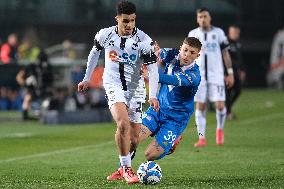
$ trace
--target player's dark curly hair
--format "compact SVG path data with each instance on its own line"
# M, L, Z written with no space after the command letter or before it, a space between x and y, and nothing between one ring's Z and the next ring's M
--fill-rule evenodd
M190 46L198 49L201 50L202 44L199 39L198 39L194 37L186 37L183 42L184 43Z
M203 7L198 9L197 8L196 13L207 12L210 14L210 10L207 8Z
M127 14L129 15L135 13L136 13L136 7L134 3L128 1L122 0L124 1L120 1L117 5L116 9L117 11L117 15L123 14Z

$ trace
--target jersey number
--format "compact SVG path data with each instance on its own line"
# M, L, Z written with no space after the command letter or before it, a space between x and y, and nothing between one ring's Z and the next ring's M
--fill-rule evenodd
M172 131L168 131L168 135L164 135L164 139L168 141L170 142L168 143L171 143L175 141L176 139L176 135L173 135Z

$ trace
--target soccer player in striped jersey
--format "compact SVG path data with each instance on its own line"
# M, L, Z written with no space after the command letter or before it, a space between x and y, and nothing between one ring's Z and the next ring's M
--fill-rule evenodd
M200 56L197 60L197 63L200 67L201 76L202 78L201 83L195 97L196 107L195 117L199 138L198 142L193 146L197 147L201 147L206 146L205 134L206 124L206 105L207 97L211 102L215 102L216 112L217 125L216 134L216 145L223 145L224 141L224 133L223 131L226 117L225 96L225 83L229 87L233 86L234 81L232 65L230 56L228 50L229 44L223 30L217 27L211 25L211 17L209 12L206 8L202 8L197 10L197 22L199 27L189 32L188 37L194 37L198 38L201 42L203 46L201 51ZM228 77L224 78L224 71L223 60L228 73Z
M122 1L117 4L117 15L115 19L118 25L107 28L101 29L95 36L93 49L89 53L86 72L83 81L78 84L78 90L83 91L89 88L91 75L97 64L101 50L105 49L105 65L103 77L103 85L107 95L109 108L117 127L115 135L115 140L118 147L120 163L121 167L107 178L109 180L125 179L129 185L140 181L131 167L131 152L136 148L134 140L137 140L140 126L142 122L142 105L145 101L146 97L145 84L140 72L142 64L146 65L149 71L149 99L148 101L154 110L158 111L159 107L159 103L156 96L158 85L158 70L156 62L156 57L154 53L154 48L152 39L146 33L135 27L136 15L136 8L133 3L126 1ZM139 59L143 59L142 63Z

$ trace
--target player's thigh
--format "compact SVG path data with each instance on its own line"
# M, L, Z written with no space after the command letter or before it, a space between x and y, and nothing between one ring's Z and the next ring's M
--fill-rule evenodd
M128 113L127 108L125 104L121 102L118 102L114 104L110 107L110 111L112 115L112 116L118 127L124 127L129 126L129 124Z
M208 95L209 101L214 102L221 101L225 102L226 98L225 90L225 86L224 85L212 84L208 84Z
M150 142L150 143L147 147L145 151L145 156L147 160L151 160L152 161L158 159L162 156L163 153L164 155L165 150L160 146L156 140L157 139L155 139Z
M205 82L201 82L201 84L200 84L196 93L194 97L194 100L195 102L204 103L206 102L207 94L207 86Z
M215 104L216 109L222 110L225 106L225 102L223 101L216 101Z

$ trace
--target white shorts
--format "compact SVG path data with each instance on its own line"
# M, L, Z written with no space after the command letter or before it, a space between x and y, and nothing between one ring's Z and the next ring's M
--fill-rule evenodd
M213 84L205 82L201 82L197 91L196 96L195 94L194 100L195 102L206 103L207 99L211 102L221 101L225 101L226 99L225 90L225 86L223 85Z
M113 104L114 104L118 102L124 102L128 109L128 114L130 122L137 123L142 123L142 112L143 104L145 103L146 95L146 91L145 89L140 87L135 90L130 90L124 91L120 86L111 84L104 84L104 86L109 107L110 109Z

